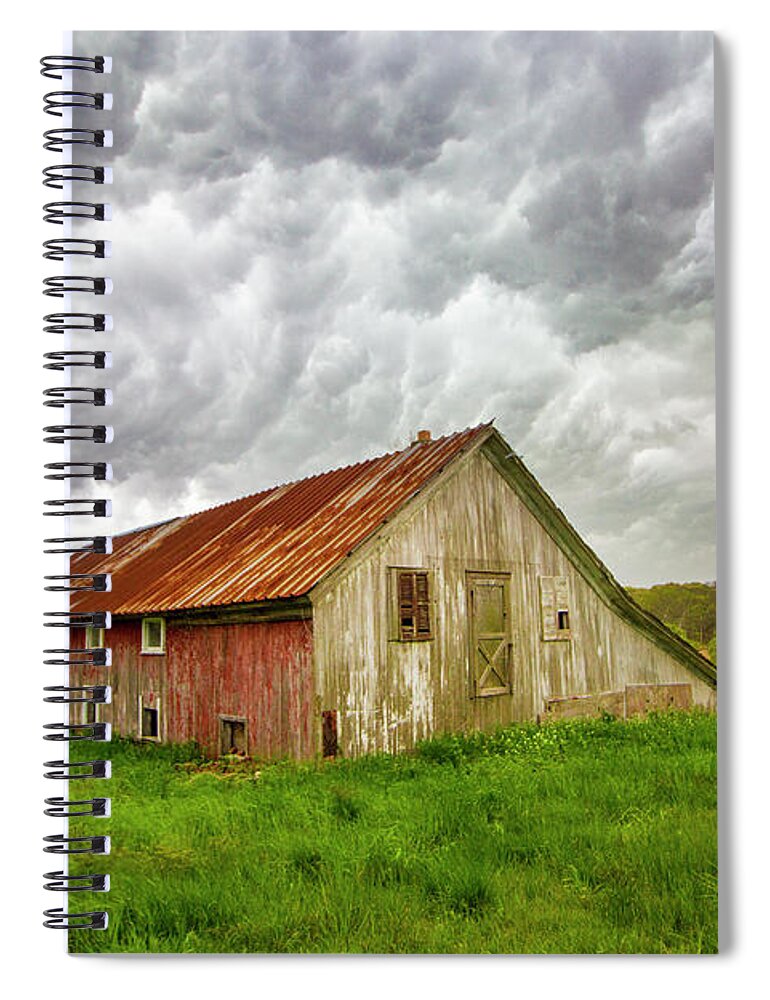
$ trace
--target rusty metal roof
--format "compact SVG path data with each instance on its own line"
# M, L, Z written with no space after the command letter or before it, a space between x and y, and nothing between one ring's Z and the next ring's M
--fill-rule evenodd
M113 589L109 594L74 593L71 605L73 610L109 610L114 614L130 615L252 602L304 595L456 457L493 433L491 422L430 441L416 443L403 450L279 486L196 513L115 537L112 555L73 557L73 573L111 572Z

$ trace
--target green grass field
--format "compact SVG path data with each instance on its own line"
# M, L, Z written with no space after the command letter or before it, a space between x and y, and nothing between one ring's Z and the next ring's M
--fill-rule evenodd
M511 727L494 734L439 738L421 745L416 755L304 764L204 763L190 747L163 747L118 741L108 748L115 776L109 783L81 782L73 799L108 792L114 798L112 819L72 821L72 834L110 832L114 846L110 858L75 859L71 871L109 871L113 885L109 895L78 894L69 901L71 911L107 906L111 918L108 931L70 934L71 951L162 952L585 953L714 953L717 949L716 718L695 711L632 721L579 721Z

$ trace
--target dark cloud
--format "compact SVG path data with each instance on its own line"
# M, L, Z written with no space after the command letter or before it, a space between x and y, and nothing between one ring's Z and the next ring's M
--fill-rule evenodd
M105 156L115 167L114 349L116 506L120 529L403 445L420 425L441 433L491 417L614 569L626 581L713 576L713 137L711 36L705 33L239 33L118 33L77 34L77 48L114 56L115 147Z

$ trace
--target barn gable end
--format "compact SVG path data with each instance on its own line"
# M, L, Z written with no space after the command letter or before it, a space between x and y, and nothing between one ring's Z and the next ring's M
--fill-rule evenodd
M626 698L626 686L656 686L659 708L671 697L711 707L714 700L715 672L712 665L632 601L541 489L496 430L492 429L429 483L311 592L314 610L314 656L319 704L337 713L339 742L343 753L402 750L437 732L479 729L566 712L555 705L571 701L571 714L600 711L613 704L618 715L639 702L639 694ZM425 573L429 584L431 637L419 642L402 639L394 626L394 615L403 607L394 596L394 581L405 571ZM601 705L578 700L605 694Z

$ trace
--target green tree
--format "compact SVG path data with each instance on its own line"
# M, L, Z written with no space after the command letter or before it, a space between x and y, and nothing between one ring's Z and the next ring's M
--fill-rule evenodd
M647 588L627 588L632 597L646 610L652 613L678 634L686 639L716 662L716 588L715 584L695 582L681 584L671 582Z

